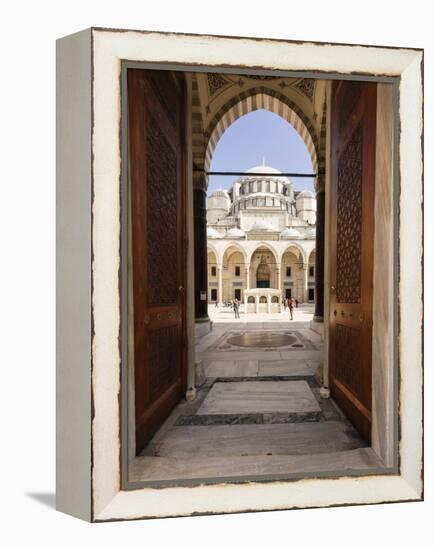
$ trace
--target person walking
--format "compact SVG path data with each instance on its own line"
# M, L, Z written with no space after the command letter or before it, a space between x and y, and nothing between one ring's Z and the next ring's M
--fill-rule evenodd
M284 297L282 301L283 303L284 309L286 312L287 302L287 301Z
M240 318L239 311L239 303L236 297L235 300L233 302L233 307L235 315L235 318Z
M294 305L295 301L292 299L288 299L288 304L290 315L290 319L293 320L293 315Z

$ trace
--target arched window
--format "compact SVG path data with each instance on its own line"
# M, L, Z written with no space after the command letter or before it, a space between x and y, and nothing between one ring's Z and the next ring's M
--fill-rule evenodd
M271 302L274 303L278 303L279 301L278 296L272 296Z
M261 296L259 302L262 303L267 303L267 299L266 296Z
M255 303L255 299L254 296L249 296L248 299L248 303Z

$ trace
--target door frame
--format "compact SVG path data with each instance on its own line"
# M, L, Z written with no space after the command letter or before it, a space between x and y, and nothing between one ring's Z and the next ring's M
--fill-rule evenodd
M422 289L422 270L420 263L422 244L422 105L423 99L422 72L423 54L420 50L334 45L280 41L231 38L99 29L90 29L89 53L92 69L92 99L89 122L92 138L92 169L89 174L92 199L92 221L91 250L92 339L90 375L92 407L90 444L92 449L90 486L91 520L96 521L142 517L244 511L247 498L257 510L282 509L336 504L363 503L420 499L422 495L422 361L421 357ZM165 484L123 486L120 457L122 436L120 411L124 405L125 384L121 384L122 395L119 401L121 372L125 365L119 346L119 253L118 238L120 234L119 203L119 182L121 158L119 107L122 94L119 69L122 60L131 59L161 67L238 73L249 72L267 75L276 74L275 58L281 59L279 75L331 78L370 79L382 82L399 81L399 121L401 129L399 147L405 154L394 172L394 180L398 187L401 179L399 240L394 241L394 252L400 252L399 279L399 300L407 315L399 319L400 356L395 358L399 363L400 384L399 388L400 408L399 471L385 470L375 473L354 473L358 479L337 473L334 479L321 479L318 475L291 485L290 478L255 480L245 486L222 479L212 481L205 487L196 482L183 492L183 502L178 501L179 485L192 485L188 480L178 480ZM259 54L261 69L255 69ZM74 425L75 431L88 428Z
M393 326L389 336L388 345L392 348L387 364L380 365L376 370L386 369L388 382L387 391L387 402L389 406L388 413L378 417L375 407L372 413L372 423L379 433L374 439L377 443L376 451L384 461L385 468L373 468L372 473L386 472L390 474L397 472L399 459L398 452L399 417L396 404L399 390L399 381L397 367L399 361L398 348L398 310L394 308ZM131 458L131 437L124 435L131 432L131 407L128 388L131 383L131 375L128 379L128 351L124 349L121 371L121 383L123 415L121 435L122 445L122 484L125 489L136 489L142 487L156 487L172 485L172 481L131 482L128 478L128 465ZM335 73L321 74L314 72L284 71L285 76L300 76L325 79L330 88L332 80L338 79L374 82L378 84L390 85L393 89L393 120L396 125L399 119L399 78L387 76L352 75L348 76ZM399 186L399 143L395 131L393 145L393 224L392 235L393 243L388 243L394 250L393 275L393 301L398 300L398 288L397 283L399 260L398 234L399 226L398 210ZM210 67L129 61L123 60L121 67L122 74L129 68L155 69L206 72L215 71L216 67ZM194 357L195 353L194 322L194 312L191 304L187 306L187 348L188 362L187 369L188 389L194 389ZM330 202L330 158L326 164L325 247L325 258L324 289L328 288L329 273L330 222ZM328 395L329 369L328 361L329 349L329 339L328 323L324 322L324 333L323 376L324 382L323 395ZM194 294L194 281L191 275L194 271L190 266L188 273L186 293L191 298ZM378 400L384 400L383 389L373 378L373 402L376 394ZM329 319L328 292L324 292L324 320ZM236 74L243 71L217 67L220 72ZM194 258L191 245L187 264L194 267ZM122 175L124 185L127 178L127 163L122 163L123 168ZM379 440L384 437L387 442L385 450L380 448ZM187 215L189 222L193 223L193 208L191 203L191 209ZM193 226L188 231L188 242L193 242ZM216 483L226 478L205 479L204 482ZM122 79L121 94L121 102L126 98ZM276 71L258 71L258 74L276 74ZM123 126L125 119L121 120L121 137L126 130ZM189 482L179 479L175 481L179 486ZM187 178L193 191L192 178L187 174ZM373 342L378 327L373 326ZM124 336L120 339L124 343L129 340ZM126 262L122 276L126 277ZM330 151L326 149L326 159L330 155ZM330 131L330 120L326 127ZM123 155L126 144L122 144ZM326 114L330 116L330 107ZM121 233L124 226L121 222Z

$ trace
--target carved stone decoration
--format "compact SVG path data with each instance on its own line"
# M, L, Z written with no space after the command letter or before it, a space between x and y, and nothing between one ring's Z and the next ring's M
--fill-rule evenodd
M337 348L340 352L335 355L335 377L342 382L357 395L360 395L361 382L360 377L361 370L360 365L360 341L361 333L358 329L336 323L335 330L335 337Z
M336 273L336 298L338 303L360 303L361 293L361 249L362 227L362 130L361 123L354 132L341 155L338 162L337 201L337 235L336 252L337 256Z
M148 363L150 367L150 373L149 388L151 401L153 401L161 395L163 391L176 381L179 366L178 325L172 325L150 332L149 337L149 344Z
M246 74L247 78L257 80L264 80L262 81L269 80L275 80L281 78L277 76L267 75L247 75Z
M177 157L176 152L168 142L153 117L149 117L147 132L147 180L148 186L146 211L147 215L148 250L147 281L149 296L149 306L169 305L177 302L178 294L177 268L178 262L177 239Z
M314 91L315 81L314 79L302 79L293 86L309 99L312 100Z
M207 78L210 97L216 94L219 90L228 84L228 81L221 74L213 73L207 73Z

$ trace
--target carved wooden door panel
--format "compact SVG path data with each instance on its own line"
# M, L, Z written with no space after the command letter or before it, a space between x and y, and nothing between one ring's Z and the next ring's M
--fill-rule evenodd
M136 453L140 452L178 402L186 388L185 331L185 259L186 249L185 194L185 158L184 82L182 73L153 70L129 69L127 78L128 92L129 159L131 226L131 248L134 342L134 366L136 437Z
M376 84L346 81L335 81L332 87L331 136L331 219L330 328L330 385L332 396L343 411L369 443L371 439L372 365L372 309L374 214L376 120Z

